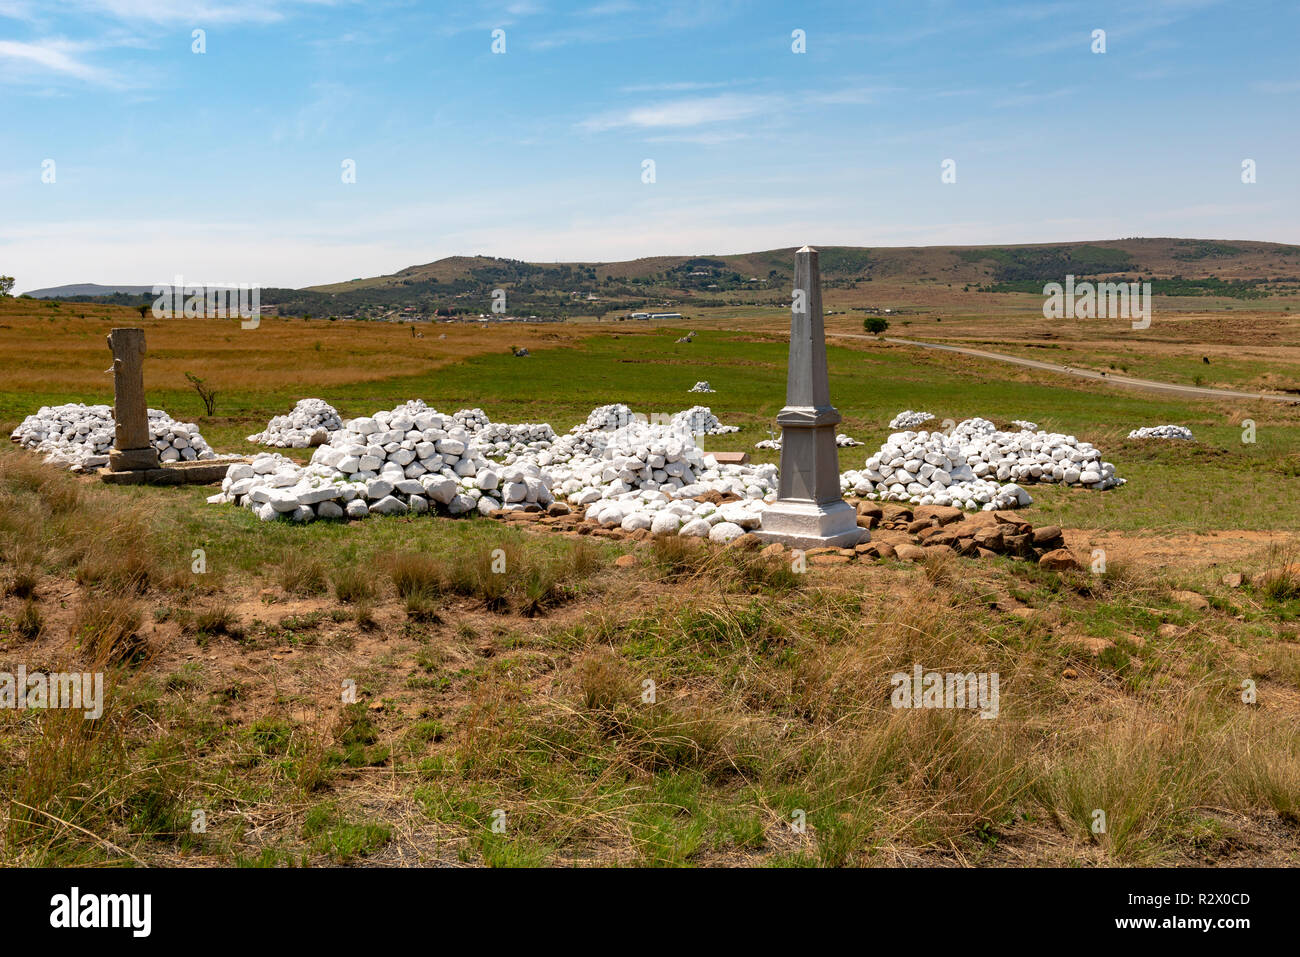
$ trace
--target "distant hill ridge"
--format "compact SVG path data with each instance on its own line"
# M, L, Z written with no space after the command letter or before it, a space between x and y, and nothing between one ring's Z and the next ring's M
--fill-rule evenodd
M37 298L61 299L74 296L104 296L122 293L130 295L147 294L152 293L153 285L103 285L92 283L78 283L32 290L22 293Z
M942 279L952 283L1058 279L1069 271L1076 275L1140 274L1166 278L1259 279L1300 275L1300 246L1266 242L1161 238L978 246L875 247L819 246L822 275L828 278ZM732 255L660 256L617 262L534 263L481 256L452 256L426 264L409 266L393 274L309 287L306 291L337 293L363 289L480 281L497 276L504 280L526 280L530 274L569 272L621 280L650 279L697 263L706 271L727 271L762 280L773 274L784 277L792 273L793 247Z

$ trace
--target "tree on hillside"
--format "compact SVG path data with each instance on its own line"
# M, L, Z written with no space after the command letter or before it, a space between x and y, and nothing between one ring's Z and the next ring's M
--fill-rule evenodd
M15 281L14 277L10 276L0 276L0 297L6 297L11 294Z
M888 320L877 316L865 318L863 324L865 331L878 336L887 330L889 326Z

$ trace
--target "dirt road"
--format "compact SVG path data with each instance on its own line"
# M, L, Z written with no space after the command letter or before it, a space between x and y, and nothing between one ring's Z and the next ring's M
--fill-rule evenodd
M1277 394L1259 393L1175 384L1074 368L1046 362L963 347L889 337L879 337L863 334L827 332L827 336L872 340L879 338L891 343L927 349L946 351L1089 379L1126 387L1211 399L1260 399L1291 404L1300 403L1300 397Z

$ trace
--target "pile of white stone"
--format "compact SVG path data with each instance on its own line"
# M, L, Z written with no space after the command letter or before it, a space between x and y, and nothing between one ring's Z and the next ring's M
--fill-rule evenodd
M645 527L658 534L706 535L716 541L726 541L758 526L764 506L776 498L777 468L773 465L722 465L698 447L690 433L671 425L636 422L603 436L601 451L577 453L561 464L554 462L547 468L556 496L586 509L586 517L631 531ZM719 506L692 500L712 492L736 496L741 500Z
M625 404L617 403L597 407L590 412L585 423L587 427L597 429L609 431L625 427L632 422L635 416L631 409ZM583 427L579 426L574 428L575 432Z
M672 422L694 434L721 435L740 431L739 427L722 425L709 407L697 405L673 415Z
M707 538L715 542L728 542L750 531L760 528L762 512L767 503L760 499L750 499L720 504L687 500L670 500L658 492L644 495L627 495L611 500L599 500L586 509L584 517L610 527L616 526L628 531L647 529L656 535L673 534L682 536Z
M1128 438L1133 439L1147 439L1151 438L1162 439L1172 439L1194 441L1194 436L1190 429L1182 426L1169 424L1160 426L1135 429L1129 433Z
M107 466L114 441L114 421L111 406L74 403L42 408L27 417L11 434L11 439L24 447L45 453L45 462L79 472ZM178 422L162 411L149 408L148 417L151 441L162 462L208 460L217 458L194 424Z
M755 449L779 451L782 447L782 443L780 439L769 438L755 443Z
M1029 431L1034 432L1038 431L1038 424L1027 420L1018 420L1013 420L1010 424L1023 431Z
M722 465L699 448L684 418L669 424L650 424L621 404L593 409L587 423L558 438L547 425L485 426L474 436L453 416L442 415L416 399L393 410L345 422L303 467L280 455L267 453L229 470L220 492L208 501L249 507L264 521L282 517L297 521L442 510L451 515L548 505L559 498L586 509L589 516L626 529L647 528L726 541L759 525L762 508L776 497L776 466ZM741 499L721 506L693 500L712 492ZM503 465L489 460L483 450L508 445Z
M473 433L471 446L488 458L501 458L509 454L523 454L530 450L539 451L550 448L556 437L550 424L522 423L516 424L490 423Z
M488 426L490 422L488 415L481 408L463 409L453 413L450 417L454 423L469 432L474 433Z
M470 433L451 416L440 414L417 399L392 409L348 421L314 452L311 463L304 467L276 454L259 455L251 465L237 464L229 469L220 493L209 498L208 502L250 507L263 521L283 517L301 522L321 518L364 517L371 514L396 515L425 512L438 507L455 516L477 510L485 514L504 506L546 505L553 501L549 477L534 465L524 464L502 468L472 449Z
M1123 484L1111 463L1102 461L1100 451L1070 435L1037 431L1003 432L986 419L974 418L959 423L950 433L905 431L893 434L878 452L867 458L864 469L846 472L841 477L841 488L871 499L906 501L916 504L951 505L967 509L1001 509L1029 505L1033 500L1021 485L1040 482L1081 486L1101 490Z
M934 415L928 412L921 411L905 410L894 417L889 424L890 429L903 430L914 429L923 424L934 419Z
M762 499L775 489L775 466L721 465L699 448L690 432L676 426L633 421L624 427L610 432L587 430L560 437L551 449L532 460L551 475L556 495L583 507L603 499L617 498L630 493L659 493L665 500L691 498L715 491L751 499Z
M264 431L246 437L249 442L280 448L306 448L328 442L329 434L342 428L342 421L337 410L322 399L309 398L298 401L291 413L272 418Z
M710 385L708 381L699 381L687 391L693 393L712 393L716 391Z

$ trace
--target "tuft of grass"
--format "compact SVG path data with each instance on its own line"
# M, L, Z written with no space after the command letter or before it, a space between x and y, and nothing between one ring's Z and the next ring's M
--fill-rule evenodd
M387 561L390 576L396 589L399 598L408 601L417 596L426 599L431 599L445 591L446 570L442 562L423 552L402 551L392 554Z
M281 557L277 570L280 585L287 593L302 596L313 596L325 593L327 586L327 578L326 567L320 559L300 548L291 548L285 550Z
M138 602L127 596L94 597L88 596L81 600L72 624L72 634L74 641L91 663L98 668L129 663L139 663L145 656L148 646L139 633L142 622L142 613Z
M227 604L220 604L211 608L200 610L194 614L191 624L201 642L211 637L226 636L240 641L247 634Z
M39 575L35 567L19 567L12 571L6 584L6 593L14 597L29 601L37 597L37 589L39 582Z
M29 598L25 603L16 620L15 626L18 636L27 640L33 640L39 637L44 628L44 619L37 604Z
M372 599L375 593L369 575L357 565L351 564L334 569L330 577L335 596L340 602L351 604Z

